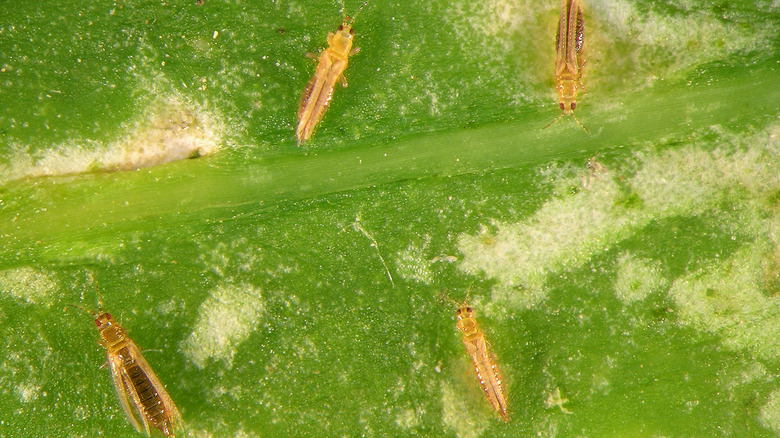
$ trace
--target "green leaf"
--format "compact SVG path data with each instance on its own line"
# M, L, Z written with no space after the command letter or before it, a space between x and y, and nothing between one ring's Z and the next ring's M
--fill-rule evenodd
M769 1L585 2L586 66L576 114L591 134L567 117L541 130L560 113L554 97L554 46L559 4L526 1L369 3L354 20L356 53L345 73L350 86L336 89L329 109L311 140L298 148L294 136L298 98L315 66L304 54L318 52L343 18L338 2L107 2L39 1L5 8L0 26L0 289L0 436L130 436L134 433L119 407L90 316L65 305L96 309L98 298L137 343L183 414L187 436L776 436L780 431L780 233L779 12ZM508 386L509 423L502 422L485 400L455 328L455 308L442 294L459 302L468 297ZM347 3L344 13L353 15L361 4Z

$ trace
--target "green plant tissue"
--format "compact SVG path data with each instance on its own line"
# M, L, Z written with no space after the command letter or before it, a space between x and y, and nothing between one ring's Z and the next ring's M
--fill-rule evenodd
M327 47L326 36L362 6L360 1L136 1L43 0L3 4L0 27L0 437L93 437L138 436L119 407L91 315L70 306L109 311L138 345L182 413L186 437L711 437L780 436L780 4L770 0L583 0L586 65L575 112L589 134L568 117L542 130L559 115L553 74L559 1L516 0L401 2L369 1L353 21L356 48L345 74L349 87L337 85L329 108L310 140L298 147L294 134L299 97L316 65L308 56ZM510 421L502 422L483 395L455 327L455 306L443 296L470 303L506 380Z

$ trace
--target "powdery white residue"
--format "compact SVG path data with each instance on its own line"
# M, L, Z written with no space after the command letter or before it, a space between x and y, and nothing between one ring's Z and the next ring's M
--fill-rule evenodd
M638 258L628 253L620 256L617 261L618 265L614 289L616 297L626 304L642 300L653 292L659 291L666 283L659 263L649 260Z
M433 274L430 268L431 262L425 254L425 246L421 247L413 245L409 245L408 247L400 251L396 255L396 271L403 279L429 284L433 283Z
M771 393L766 403L760 408L759 421L766 427L772 430L776 433L780 434L780 388Z
M187 427L187 436L194 438L209 438L220 437L243 438L256 438L260 436L257 434L243 430L244 429L240 427L239 429L232 433L221 430L215 433L206 430L200 429L195 429L191 427Z
M39 397L41 390L41 386L28 382L24 382L16 386L16 392L22 402L25 403L33 401Z
M246 237L240 237L227 242L217 242L216 245L209 241L203 242L199 258L206 268L222 278L229 279L233 278L244 272L250 272L260 265L262 260L261 253L255 246L251 245ZM284 272L284 267L278 267L280 271Z
M47 340L47 336L39 330L40 326L31 320L29 324L17 324L3 326L3 346L0 350L0 393L4 395L8 401L14 395L19 403L40 403L40 399L45 399L48 395L43 384L46 377L52 373L52 354L54 350Z
M659 13L651 11L638 11L635 1L617 0L592 0L587 3L586 30L590 19L602 21L599 30L609 32L608 38L613 41L623 39L635 46L631 61L637 63L640 70L648 68L651 64L667 66L667 72L655 72L659 76L665 76L673 72L686 70L698 64L705 63L737 53L746 53L771 47L768 43L777 33L777 29L768 22L760 26L746 26L725 20L710 10L691 10L678 14Z
M474 235L461 235L457 246L464 255L460 268L469 273L482 273L499 281L493 291L493 299L514 306L531 306L543 300L547 292L545 285L547 277L580 268L592 257L609 249L650 222L681 215L695 216L707 212L717 212L723 226L741 234L763 238L780 234L773 225L761 218L766 217L766 201L780 186L780 173L777 158L780 154L777 132L780 128L776 126L748 138L732 138L722 133L722 144L713 150L704 150L697 145L659 152L647 151L637 154L636 174L623 177L622 185L627 184L630 190L618 186L613 172L600 176L597 184L574 195L562 195L547 202L531 217L517 223L497 222ZM739 210L729 216L720 212L724 201L737 205ZM760 269L762 263L759 259L753 269ZM626 202L626 196L632 196L636 201Z
M488 402L471 396L479 395L476 391L472 392L454 389L451 384L442 382L440 388L441 390L442 416L443 421L448 428L454 431L458 438L475 438L480 436L488 426L488 423L491 419L482 412L475 412L472 403L477 402ZM486 405L485 410L489 409Z
M419 426L424 413L419 409L416 410L411 408L400 408L395 414L395 421L396 426L405 430L413 429Z
M210 155L220 147L221 136L214 131L215 123L213 116L192 105L186 105L176 100L169 100L158 105L144 121L125 138L110 146L103 156L102 166L106 170L132 170L189 158Z
M534 419L535 421L534 427L536 430L535 436L539 438L553 438L561 436L559 429L559 422L555 416L549 415L544 415Z
M264 302L260 290L248 285L230 285L221 285L213 290L208 298L200 306L199 317L193 331L182 343L181 347L185 355L199 368L203 368L211 361L223 361L228 367L232 366L232 361L236 348L254 331L264 310Z
M496 298L503 298L522 306L531 306L542 300L546 294L544 287L547 276L554 272L571 270L580 267L596 254L605 250L613 243L629 236L636 228L644 225L649 218L638 210L627 209L614 206L621 194L615 183L605 178L590 190L581 192L577 195L549 201L532 217L519 223L496 223L496 232L490 232L486 229L475 235L461 235L457 246L464 255L461 269L473 274L483 272L488 276L500 281L494 290L497 294Z
M744 385L757 383L765 384L774 380L773 374L763 363L756 361L757 362L748 363L740 370L738 374L729 381L723 382L725 388L730 390L739 389Z
M32 155L23 147L14 147L7 165L0 165L0 182L29 177L67 175L98 171L132 170L184 159L210 155L219 149L223 141L224 126L220 117L213 112L192 103L186 103L177 97L173 96L161 100L149 107L144 115L128 129L124 137L109 143L87 140L54 146L36 156Z
M721 336L723 345L730 349L739 350L744 349L764 359L773 360L780 355L780 296L773 296L765 294L761 286L763 257L766 253L766 244L757 243L743 248L726 260L712 264L674 281L669 292L676 305L680 321L699 330L716 333Z
M573 414L564 405L569 401L561 392L560 387L556 387L548 392L547 393L544 402L544 406L548 409L555 408L559 409L561 413L568 414Z
M519 46L535 53L539 51L531 46L547 43L550 49L554 51L554 30L550 31L548 38L522 37L524 35L539 35L540 10L538 2L523 0L488 0L479 2L467 1L460 1L449 3L447 8L440 14L446 26L454 35L461 46L459 50L467 56L470 63L476 64L484 74L482 76L500 81L506 91L518 102L525 100L521 88L524 84L517 79L518 71L507 67L507 59L514 59L518 53L527 53L518 51ZM548 68L552 72L552 57ZM531 70L538 71L537 67Z
M450 3L442 18L448 21L457 40L466 46L467 52L475 51L481 47L483 51L479 54L498 62L504 61L507 55L514 48L514 44L510 36L516 35L520 30L529 28L529 23L535 22L540 10L536 2L524 0L517 1L507 0L488 0L481 2L472 2L466 1ZM551 34L549 39L553 40L555 35ZM479 57L473 60L479 63Z
M611 88L624 81L634 87L650 84L659 78L684 73L699 65L735 55L763 50L771 55L772 42L779 29L770 19L750 25L727 20L710 9L698 7L674 14L639 8L634 0L592 0L583 3L585 27L585 58L591 62L584 70L586 87L594 81L610 81ZM463 1L452 2L441 16L460 44L459 50L491 78L500 78L507 91L521 101L532 93L541 98L552 94L555 48L560 2L541 3L527 0L488 0L483 2ZM506 71L515 71L515 75L507 76Z
M655 213L667 216L679 214L697 214L710 209L721 200L730 198L741 199L748 203L759 200L763 193L780 187L780 144L774 136L763 133L745 141L749 148L737 149L725 145L712 151L689 147L665 151L659 155L644 153L638 155L642 166L630 182L632 188L640 197L644 206ZM725 141L733 141L726 136Z
M28 267L22 267L0 271L0 293L6 294L18 300L31 304L42 304L48 306L52 304L59 295L57 282L49 275L40 270Z

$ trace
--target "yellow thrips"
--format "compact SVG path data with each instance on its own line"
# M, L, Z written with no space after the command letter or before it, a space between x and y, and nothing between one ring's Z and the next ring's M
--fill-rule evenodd
M74 306L93 315L101 339L99 343L107 350L107 360L116 393L121 406L130 423L139 431L151 436L151 430L156 429L166 437L174 437L175 432L181 425L181 416L172 400L136 345L127 335L126 331L107 313L101 311L97 313Z
M571 115L578 124L587 132L589 132L576 117L573 112L576 107L576 97L579 90L585 90L581 81L582 71L586 64L584 57L584 20L580 0L561 0L561 6L556 43L557 54L555 68L555 77L559 99L559 103L562 113L555 120L548 124L545 128L549 127L565 115Z
M489 349L483 332L479 327L473 315L472 309L465 302L460 304L456 314L457 320L456 325L462 335L462 342L473 363L477 378L490 404L504 421L508 421L507 406L507 395L502 376Z
M326 111L330 102L336 82L339 81L344 88L348 85L344 74L348 64L348 57L358 52L359 48L352 48L354 33L352 25L355 19L345 16L342 25L340 25L335 33L329 32L327 36L328 47L322 51L318 58L318 63L314 74L307 84L302 94L299 104L296 134L298 145L310 138L314 130ZM355 15L356 17L368 1L365 1Z

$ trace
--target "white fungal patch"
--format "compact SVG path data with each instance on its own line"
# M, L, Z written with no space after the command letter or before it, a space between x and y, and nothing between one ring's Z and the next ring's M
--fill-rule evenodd
M244 272L250 272L260 266L262 261L261 254L257 247L251 245L246 237L240 237L227 242L217 242L215 246L212 242L205 242L201 243L200 260L210 271L219 276L226 279L231 279ZM277 271L285 272L285 267L279 267ZM291 270L294 268L286 268Z
M161 103L125 138L110 146L103 157L103 165L105 170L132 170L184 159L210 155L219 148L221 142L220 135L215 134L213 117L206 115L202 109L173 100Z
M669 150L659 155L644 153L639 155L642 166L630 182L632 188L639 196L647 209L659 215L696 214L712 209L720 200L729 199L751 203L761 200L765 193L780 188L780 176L778 160L780 145L777 141L777 134L762 133L743 141L723 135L723 145L713 151L692 147ZM736 144L742 143L747 147L741 150L728 145L732 142Z
M41 390L41 386L37 385L30 382L24 382L16 386L16 392L19 398L23 403L27 403L33 401L39 397Z
M484 50L483 56L495 58L495 61L502 61L514 46L509 36L513 35L536 20L539 11L538 4L528 1L496 0L489 0L484 2L452 2L442 17L450 23L457 40L462 42L468 51L474 50L481 46ZM550 38L554 38L554 34L550 34Z
M450 3L444 12L440 14L448 29L451 29L460 45L459 49L467 56L470 62L478 66L483 73L477 80L483 82L485 77L498 82L517 103L525 100L524 93L520 88L523 82L516 79L517 71L513 69L507 69L507 60L517 53L518 40L524 29L530 34L538 35L539 11L538 3L527 1L499 0L489 0L481 2L464 1ZM554 27L550 26L550 47L554 52ZM545 38L522 38L532 45ZM548 67L552 75L552 57Z
M15 396L19 403L33 403L42 398L47 397L47 393L42 386L42 376L47 376L52 368L51 362L53 348L47 341L45 335L38 330L34 322L35 318L31 318L30 323L9 325L7 320L3 328L2 349L0 349L0 392L7 397Z
M630 190L618 186L615 172L600 176L599 184L573 195L561 195L546 202L530 217L516 223L494 222L476 235L461 235L457 246L464 255L460 268L471 274L482 273L499 281L494 288L493 299L513 307L529 307L545 299L547 292L545 285L548 277L579 269L593 257L611 248L649 223L673 216L712 214L718 218L720 227L744 235L759 237L776 236L778 227L765 220L767 199L780 189L778 126L774 126L749 138L739 138L721 134L722 141L715 149L707 150L695 145L659 152L647 151L637 154L636 173L620 177ZM739 207L737 211L723 212L720 207L725 200ZM760 257L753 269L763 269ZM624 202L628 195L637 199L632 202ZM623 270L622 277L631 276Z
M559 387L555 387L554 389L547 394L545 399L544 404L547 409L554 408L554 407L560 409L561 412L565 414L571 414L573 413L564 407L564 406L569 400L562 395Z
M470 403L480 404L484 402L476 391L472 392L461 389L456 389L451 386L455 383L442 382L441 387L442 419L446 426L453 431L458 438L475 438L480 436L487 427L490 417L482 413L478 413ZM469 395L474 395L473 400Z
M685 11L674 14L643 7L633 0L592 0L583 3L585 56L592 63L584 69L584 83L589 90L610 89L620 90L631 84L631 90L654 83L658 79L682 75L699 65L739 54L760 51L772 54L773 40L779 31L777 25L770 20L750 25L728 20L710 9L695 3ZM460 44L459 50L487 76L496 82L519 102L530 99L550 99L552 106L556 30L558 23L558 2L541 3L530 0L488 0L481 2L459 1L450 3L441 16Z
M36 269L28 267L23 267L0 271L0 294L8 295L20 301L30 304L42 304L47 306L52 304L59 295L57 282L48 274Z
M496 281L490 303L503 309L497 316L543 300L550 289L547 280L584 267L590 258L615 256L614 294L625 304L637 303L654 293L660 293L673 302L674 319L680 326L704 333L709 340L716 335L723 350L744 353L759 364L745 367L744 375L725 375L719 386L723 391L732 392L757 379L770 381L759 361L774 361L780 354L780 221L777 214L780 195L780 124L750 136L717 132L719 141L658 150L649 148L636 154L636 159L626 170L616 166L589 188L572 195L559 189L531 216L514 223L489 221L480 233L460 236L459 247L463 254L461 268L470 273L482 273ZM621 249L626 237L640 241L645 225L688 220L706 225L706 239L714 239L710 250L696 248L693 259L677 277L670 277L671 271L661 260L647 259ZM780 390L776 390L762 406L756 419L773 431L780 432ZM607 367L592 374L592 392L604 394L610 391L609 371ZM674 246L675 231L657 231L662 240L646 244ZM560 187L576 186L567 170L560 177L567 178ZM730 239L734 244L722 250L717 242ZM695 409L699 400L691 399L685 409Z
M26 147L18 145L12 148L11 155L6 164L0 164L0 182L30 177L67 175L98 171L132 170L184 159L210 155L217 151L223 142L225 128L220 116L198 105L185 102L180 97L172 96L152 104L141 118L126 129L126 135L112 142L105 143L91 140L73 141L60 145L56 145L38 154L30 154Z
M653 292L659 291L666 284L661 268L657 262L636 257L629 253L620 256L617 261L618 265L614 289L616 297L626 304L642 300Z
M396 255L396 271L403 279L408 280L415 281L426 284L431 284L433 281L433 274L430 268L431 263L425 255L425 248L413 245L409 245L406 249L399 251Z
M592 0L585 3L585 45L586 55L593 63L585 69L585 83L589 90L601 90L603 95L613 90L636 89L651 85L660 78L669 79L686 75L698 66L745 53L763 51L771 52L771 42L778 31L776 24L769 20L749 25L732 20L724 20L722 15L699 4L694 4L684 11L678 10L673 13L664 9L669 6L649 7L632 0ZM610 74L588 74L591 71L610 72Z
M780 295L768 296L761 286L762 272L762 262L766 252L765 244L754 244L742 249L726 260L714 262L675 281L670 288L670 295L674 300L679 318L682 322L700 330L719 334L725 347L735 350L747 350L759 357L772 361L780 355Z
M546 292L544 285L549 274L579 268L592 257L608 248L613 243L627 237L638 227L644 225L649 218L640 211L614 207L621 193L613 182L605 178L598 186L570 197L548 201L533 217L518 223L495 223L496 232L491 232L486 229L474 236L462 235L457 245L464 256L461 268L467 272L474 274L481 272L500 281L494 292L521 307L531 306L544 299Z
M232 431L234 432L229 432L222 430L216 433L201 429L196 429L188 426L187 433L187 437L198 438L230 437L233 438L256 438L260 436L252 432L248 432L243 429L243 427L239 427L238 430Z
M649 69L651 65L666 66L663 72L656 71L659 77L667 77L671 73L687 70L695 65L712 61L733 54L771 48L769 41L777 33L777 29L769 22L759 26L750 27L729 21L711 10L700 5L678 14L658 13L651 9L640 12L635 1L619 0L592 0L586 3L586 30L589 22L599 21L599 30L609 32L611 41L622 40L630 41L633 46L631 60L636 63L639 70Z
M200 307L198 320L192 332L182 343L181 347L185 355L199 368L203 368L211 361L223 361L228 367L232 367L232 360L237 348L255 329L264 310L264 302L260 290L248 285L229 285L220 286L213 290L208 298L202 303Z
M744 385L752 384L756 382L771 382L774 378L773 374L763 363L756 361L745 365L733 379L725 382L725 387L730 390L737 388L739 388Z
M760 409L759 420L764 426L778 434L780 434L780 388L771 393L767 401Z
M400 428L407 430L412 429L420 425L421 413L409 408L405 409L400 409L395 415L395 424Z

